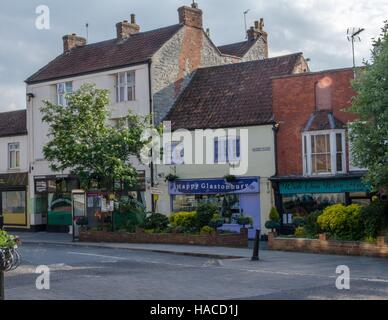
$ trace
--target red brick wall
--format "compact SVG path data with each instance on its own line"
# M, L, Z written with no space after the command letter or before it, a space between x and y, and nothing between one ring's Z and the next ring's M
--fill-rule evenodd
M310 116L316 109L315 86L318 81L325 77L329 77L332 81L332 110L335 117L345 123L355 120L355 115L342 111L351 105L351 99L355 94L351 87L350 82L353 77L353 72L350 68L345 70L335 70L318 73L304 74L287 77L279 78L273 80L273 109L276 121L280 124L277 141L278 172L278 176L299 175L303 174L302 143L302 131L306 124Z

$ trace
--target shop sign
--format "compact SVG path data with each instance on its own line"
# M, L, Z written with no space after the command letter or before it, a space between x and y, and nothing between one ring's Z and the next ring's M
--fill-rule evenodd
M177 180L169 183L169 192L171 195L190 194L232 194L255 193L260 193L260 183L259 185L260 178L239 178L232 182L228 182L224 179L213 179Z
M329 180L317 180L295 181L280 182L279 186L281 194L295 194L318 193L334 193L357 192L370 192L370 188L359 179L343 179L339 180L335 179Z
M26 186L28 183L28 174L26 173L14 173L12 174L6 174L0 175L0 187L9 187Z

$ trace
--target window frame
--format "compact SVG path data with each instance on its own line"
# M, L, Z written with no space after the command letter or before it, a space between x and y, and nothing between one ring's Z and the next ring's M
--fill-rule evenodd
M240 136L224 136L222 137L218 137L214 139L214 164L227 164L241 161L241 140ZM222 147L220 147L220 142L222 143Z
M64 107L68 106L67 105L66 95L74 93L73 92L73 82L71 81L67 81L65 82L61 82L56 84L56 97L57 105L59 105ZM71 89L69 92L68 88L68 85L70 85ZM60 90L61 86L63 86L63 91Z
M303 174L306 176L318 176L331 175L342 174L346 173L347 169L346 142L346 130L342 129L337 129L333 130L325 130L304 132L302 135L302 146L303 168ZM331 171L327 172L313 172L312 156L312 152L311 137L319 136L320 135L329 135L330 139L330 153ZM337 134L341 134L342 148L341 152L342 156L342 167L338 171L337 164L337 154L339 153L337 149Z
M15 170L20 169L20 142L11 142L13 143L8 143L8 169L11 170ZM15 166L13 166L13 159L12 154L15 154L15 159L14 157L15 162ZM17 148L13 149L11 149L11 146L14 146L17 145Z
M120 72L116 74L116 103L121 103L125 102L136 101L136 70L129 70L131 71L126 71ZM130 99L128 95L129 91L129 87L133 91ZM121 89L123 89L123 99L121 99ZM121 81L121 79L124 74L124 82ZM129 76L133 80L129 81L128 80Z

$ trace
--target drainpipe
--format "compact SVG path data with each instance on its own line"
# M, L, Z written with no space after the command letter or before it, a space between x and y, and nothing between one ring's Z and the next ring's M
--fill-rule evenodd
M152 84L152 75L151 71L152 63L152 59L148 59L148 70L149 90L149 112L151 117L150 122L151 126L155 125L154 124L154 114L153 105ZM151 187L154 187L155 183L154 182L154 164L152 160L151 161L150 165L151 181ZM151 194L151 207L152 213L155 213L155 203L153 194ZM151 160L153 157L153 152L151 148Z
M278 123L274 123L272 128L274 135L274 143L275 169L275 177L278 176L278 171L279 173L278 167L278 163L277 138L277 134L280 128L280 124ZM279 186L278 182L274 182L276 183L272 183L274 191L275 199L275 205L278 210L280 214L283 214L282 198L280 194L279 193Z

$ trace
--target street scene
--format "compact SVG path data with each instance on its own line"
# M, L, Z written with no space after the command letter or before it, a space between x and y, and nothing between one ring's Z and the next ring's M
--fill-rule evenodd
M383 0L341 2L330 0L273 1L165 0L162 7L150 0L68 1L69 6L54 0L4 1L0 16L0 83L0 300L16 301L37 300L187 300L191 301L300 300L388 300L388 3ZM237 305L223 306L236 318ZM161 315L159 308L150 315ZM222 311L215 308L208 315Z

